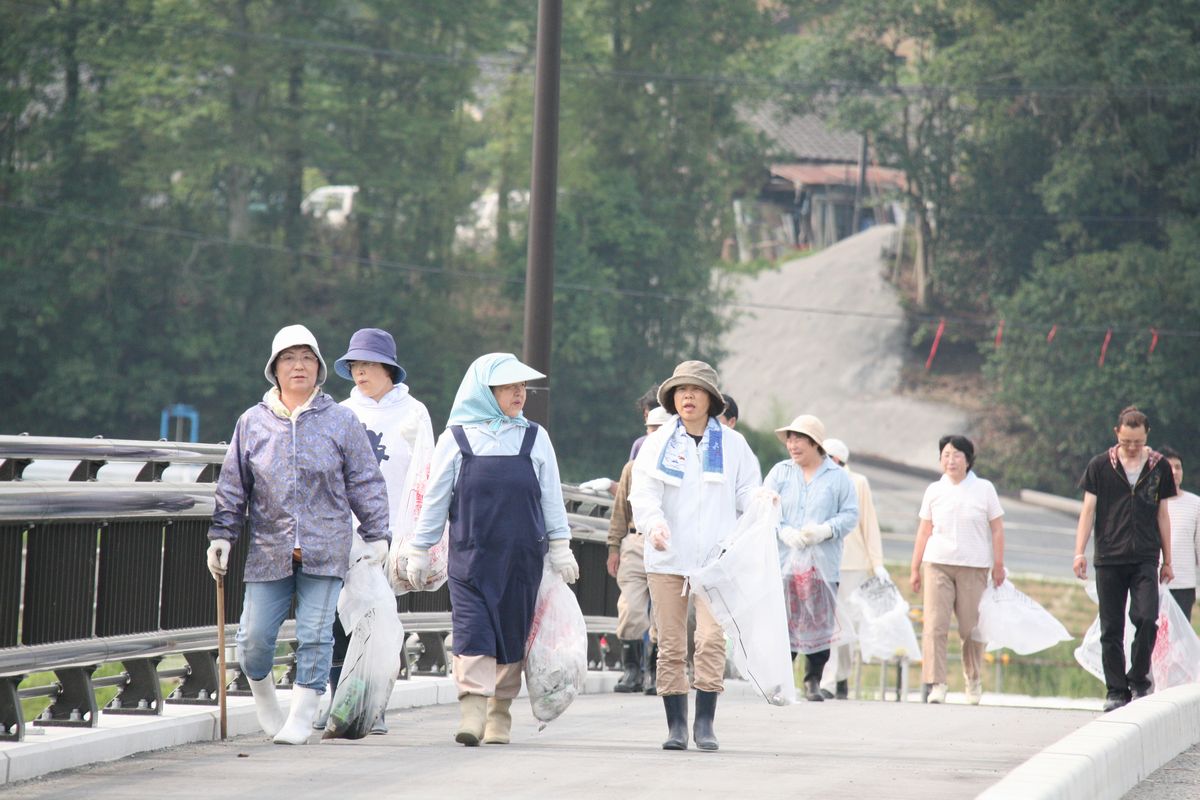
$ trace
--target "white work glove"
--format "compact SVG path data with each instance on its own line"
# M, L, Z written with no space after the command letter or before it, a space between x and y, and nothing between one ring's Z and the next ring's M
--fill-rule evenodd
M649 540L651 545L655 550L662 551L667 550L671 536L670 530L668 526L665 522L659 522L652 527L649 533Z
M430 554L429 549L422 549L410 543L404 546L403 553L407 560L406 569L406 575L411 586L419 590L424 588L430 576Z
M751 498L753 502L760 501L764 501L768 502L772 505L778 505L780 501L780 495L772 489L765 487L758 487L754 492Z
M364 560L372 564L383 564L388 556L389 548L389 542L385 539L379 539L366 542L368 554L360 560Z
M824 541L832 537L832 527L826 523L819 524L807 524L802 527L800 533L801 538L805 547L809 547Z
M882 565L878 565L873 570L875 577L884 580L890 581L890 576L886 568Z
M572 584L579 578L579 568L576 560L570 549L569 539L555 539L550 541L548 555L551 567L558 573L567 584Z
M788 526L783 526L780 530L778 536L781 541L790 548L798 549L806 546L800 530L796 528Z
M228 558L231 550L231 542L227 539L218 538L211 540L207 553L207 567L214 580L227 573Z

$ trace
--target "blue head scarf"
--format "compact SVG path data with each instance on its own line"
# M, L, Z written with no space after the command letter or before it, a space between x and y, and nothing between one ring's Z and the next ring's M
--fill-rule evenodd
M492 387L541 378L542 374L523 364L514 355L507 353L492 353L477 358L468 369L455 396L447 425L477 425L486 424L493 432L505 424L527 427L529 422L521 411L516 417L509 417L503 413L492 391Z

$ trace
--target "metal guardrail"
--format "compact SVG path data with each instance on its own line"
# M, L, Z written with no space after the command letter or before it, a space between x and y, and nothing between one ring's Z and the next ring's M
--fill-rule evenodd
M213 493L226 445L0 435L0 741L24 739L23 698L50 696L52 701L35 725L95 727L100 718L95 692L99 686L119 686L119 694L102 710L106 713L161 714L164 702L215 704L218 691L217 632L211 621L217 591L203 564ZM615 668L620 654L606 644L615 627L617 587L606 571L606 541L611 499L564 484L564 498L582 579L574 587L588 623L590 665ZM407 632L402 674L447 674L450 598L445 586L437 592L398 596L396 607ZM234 548L225 587L227 619L241 616L245 549ZM48 687L20 687L30 673L53 671L57 680ZM107 678L92 678L99 664L121 662L124 673ZM187 665L177 669L158 669L163 658L182 655ZM162 697L161 679L182 678L170 697ZM286 622L279 641L294 644L294 622ZM230 684L231 693L249 692L240 672ZM291 655L276 658L290 667L279 686L291 687Z

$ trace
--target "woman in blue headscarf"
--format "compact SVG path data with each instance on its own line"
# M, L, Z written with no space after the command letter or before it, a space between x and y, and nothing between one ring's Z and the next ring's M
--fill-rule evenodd
M423 507L414 535L405 549L409 582L424 587L429 569L429 548L440 539L447 517L450 521L449 554L449 583L452 606L453 668L463 718L455 740L468 746L509 743L511 724L510 705L520 691L525 642L529 634L545 560L570 584L578 578L578 566L569 548L570 536L555 453L546 431L523 416L527 381L546 377L508 353L492 353L476 359L466 373L456 395L445 432L438 438Z

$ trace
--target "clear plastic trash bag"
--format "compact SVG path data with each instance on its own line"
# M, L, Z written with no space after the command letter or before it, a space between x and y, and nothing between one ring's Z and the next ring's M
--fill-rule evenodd
M775 706L795 703L796 695L776 536L780 515L778 497L756 496L740 519L732 536L722 544L719 555L690 578L691 589L704 599L728 638L730 655L737 673L749 680L759 695Z
M339 682L330 705L330 713L322 738L358 739L366 736L386 707L400 669L404 634L402 624L397 613L395 596L379 564L364 560L368 552L356 533L351 555L352 562L338 601L338 613L344 628L351 637Z
M575 596L547 559L538 592L532 624L526 644L524 672L528 694L534 716L544 725L560 716L583 689L587 670L587 632L585 620Z
M898 588L890 579L873 576L862 583L850 596L848 602L857 621L858 646L863 660L884 662L899 658L914 662L921 661L921 650L909 615L910 607Z
M817 565L815 548L790 548L781 569L784 597L792 652L808 654L825 650L854 641L857 636L846 612L838 612L835 586L827 580Z
M986 643L989 652L1007 648L1021 655L1036 653L1074 638L1057 619L1035 601L1017 589L1007 578L998 588L989 583L980 600L978 625L971 635L972 640Z
M434 447L433 440L422 430L414 447L409 469L405 481L405 490L401 509L396 522L385 571L389 582L397 596L412 591L436 591L448 581L449 524L445 525L441 538L430 549L430 571L425 586L413 587L407 576L407 558L403 553L404 547L412 538L422 509L429 481L432 455Z

